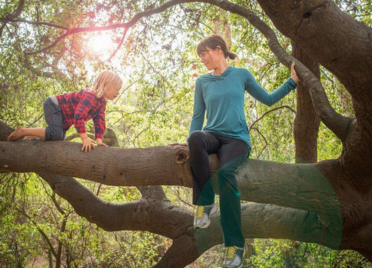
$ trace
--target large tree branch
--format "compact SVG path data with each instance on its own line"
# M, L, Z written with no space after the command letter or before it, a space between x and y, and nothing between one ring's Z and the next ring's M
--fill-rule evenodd
M370 88L372 83L372 60L371 56L372 44L371 40L372 36L372 28L367 26L363 23L357 21L337 7L334 1L326 0L319 1L315 0L300 1L288 0L281 0L279 5L277 0L258 0L261 7L273 22L275 26L280 32L294 40L307 54L329 70L337 77L346 88L353 98L353 106L358 123L361 127L360 134L362 138L358 144L359 150L363 147L371 151L372 144L368 143L372 138L372 96ZM364 151L358 154L367 154Z
M296 163L317 163L317 143L320 120L314 109L309 91L302 83L299 83L296 91L297 95L297 101L296 103L298 112L296 115L294 122L294 136L296 152ZM310 69L319 80L320 76L319 64L312 58L307 56L305 52L292 40L292 55Z
M47 174L40 174L50 185L55 192L70 203L78 214L107 231L126 230L148 231L173 239L173 244L164 257L155 267L173 267L176 262L182 267L194 261L204 252L214 246L223 243L223 236L220 224L219 213L212 217L212 225L208 230L193 229L192 224L193 220L190 212L172 204L167 200L160 200L144 198L124 204L114 204L101 200L86 188L72 178ZM321 244L336 249L340 249L341 233L334 233L330 231L334 227L323 223L319 217L315 214L305 211L269 205L251 203L242 205L242 229L245 238L271 238L288 239Z
M364 98L367 94L371 97L370 92L364 92L366 95L362 94L353 94L360 90L360 86L365 85L369 90L372 79L371 71L372 65L370 58L372 29L364 24L355 20L348 14L340 9L334 1L326 0L309 0L305 1L281 0L279 9L277 0L258 0L260 5L273 22L278 30L298 43L306 52L310 56L337 76L355 98ZM359 84L359 88L354 86Z
M22 141L20 142L0 142L0 172L40 172L78 177L109 185L126 186L177 185L191 187L192 181L188 162L185 162L188 151L178 146L163 146L134 149L104 148L97 148L91 152L87 153L82 152L79 144L61 141L57 142L31 141ZM336 187L339 182L335 180L332 186L327 179L317 168L322 162L316 165L304 164L288 164L250 159L244 163L237 173L238 182L242 200L267 203L307 210L329 218L340 219L339 203L332 187ZM216 172L218 165L218 160L215 155L211 155L211 162L212 172ZM212 178L215 192L218 193L217 178ZM35 155L39 157L35 162Z
M349 244L344 243L340 246L343 229L337 197L329 183L318 170L314 171L314 167L327 174L329 169L316 165L292 165L262 161L249 160L249 165L242 166L238 171L237 176L242 198L251 201L282 204L294 208L285 208L274 205L254 204L243 204L242 219L243 233L246 238L282 238L322 244L335 249L341 249L348 248ZM171 267L170 263L176 262L174 254L182 249L178 241L184 241L183 252L192 252L190 258L182 257L182 262L186 264L194 261L199 255L213 246L222 243L222 232L219 222L219 214L213 217L211 228L207 230L195 230L194 237L197 249L190 243L194 240L190 234L193 230L191 213L172 204L167 200L160 189L151 190L151 188L139 187L144 195L143 199L123 204L112 204L100 199L85 187L72 178L58 175L54 175L38 172L45 179L54 191L70 203L78 214L108 231L123 230L137 230L148 231L169 237L174 240L174 244L162 263L158 267ZM130 176L141 175L141 169L147 176L155 174L157 169L161 169L169 162L175 162L169 166L185 165L183 155L188 152L183 149L168 146L164 148L156 147L141 149L140 157L145 164L139 169L134 165L135 172L131 171L125 175ZM79 151L80 145L63 142L0 142L0 156L9 154L3 145L12 145L11 155L22 155L13 149L18 146L23 148L26 158L22 158L22 162L26 163L32 155L34 162L44 161L43 157L35 161L35 152L33 148L43 145L43 150L48 150L48 146L55 144L64 145L53 152L58 156L67 155L70 148ZM114 159L90 159L99 150L86 154L82 153L74 161L84 166L84 160L92 161L93 166L99 164L103 166L115 164ZM166 172L167 176L162 179L163 184L168 184L174 181L190 186L191 182L178 178L183 176L174 169ZM0 121L0 140L5 140L7 136L12 130ZM216 155L211 155L211 166L214 171L218 165ZM61 165L55 162L53 168L59 172L59 166L67 165L62 158ZM216 177L212 176L212 184L216 193L218 193ZM0 167L7 170L11 167L0 159ZM134 162L127 163L118 159L128 170ZM136 154L133 150L127 159L137 159ZM150 161L158 158L163 159L160 168L158 162ZM347 215L348 207L344 216L355 216L355 209L350 210L353 215ZM144 185L151 185L152 180L146 180ZM145 182L137 177L137 184ZM174 157L163 157L166 152ZM334 187L342 188L346 185L340 186L334 183ZM318 211L319 215L305 210ZM129 149L120 149L124 154ZM107 148L110 152L117 148ZM353 206L357 206L357 202L353 202ZM44 164L44 170L48 169Z
M188 151L178 146L164 146L136 149L98 148L88 153L81 152L79 144L63 142L23 141L21 142L0 142L0 172L39 172L79 177L109 185L126 186L177 185L191 187L192 181L189 164L186 160ZM236 174L242 200L272 204L310 211L321 216L327 222L342 221L339 201L343 202L341 189L345 187L345 183L342 179L342 173L336 173L340 168L337 161L324 161L313 165L309 164L288 164L250 159L240 167ZM210 159L212 175L212 184L214 191L218 193L218 181L216 177L218 166L218 160L216 155L211 155ZM11 130L4 123L0 123L0 140L5 140ZM332 171L336 178L329 181L329 175ZM35 162L35 155L39 157ZM81 196L77 192L75 196Z

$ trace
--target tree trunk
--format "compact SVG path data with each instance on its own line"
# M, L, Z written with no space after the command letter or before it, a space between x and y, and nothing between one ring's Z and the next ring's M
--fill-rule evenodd
M296 103L297 107L297 111L294 123L294 136L296 152L296 163L317 163L317 143L320 120L313 106L311 96L309 92L309 89L300 82L297 87L296 91L297 95L297 99ZM305 52L301 48L297 46L296 42L292 41L292 55L301 62L320 79L319 64L312 58L307 56Z

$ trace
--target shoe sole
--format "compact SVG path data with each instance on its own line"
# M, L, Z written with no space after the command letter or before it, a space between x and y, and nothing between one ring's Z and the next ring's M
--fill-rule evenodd
M211 223L210 219L207 224L202 227L198 226L195 226L195 228L204 229L209 227ZM214 214L217 210L217 206L215 205L212 209L210 213L210 216Z
M243 256L243 261L241 265L237 267L231 266L223 266L223 268L242 268L243 267L244 259L244 257L246 252L244 249Z

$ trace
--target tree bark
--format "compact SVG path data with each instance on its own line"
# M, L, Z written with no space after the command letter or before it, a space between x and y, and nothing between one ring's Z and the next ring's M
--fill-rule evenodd
M296 1L292 0L258 0L262 8L281 32L296 43L295 49L301 49L308 57L321 64L337 76L352 96L356 119L346 117L338 113L330 104L318 77L299 61L296 61L296 70L310 94L314 110L322 121L343 143L343 151L339 159L323 161L315 164L285 164L251 159L244 163L237 173L238 182L242 200L267 204L243 204L243 231L246 238L285 238L322 244L335 249L351 249L356 250L372 261L372 164L372 94L370 89L372 80L372 29L354 20L336 6L334 2L327 0ZM63 142L0 142L0 172L39 172L55 191L70 203L78 213L105 230L144 230L160 234L173 239L174 243L163 259L159 262L158 267L175 267L178 260L176 254L182 250L180 258L182 265L192 262L203 252L215 244L222 243L222 234L217 215L213 217L211 228L206 230L198 230L192 235L192 214L171 204L160 189L148 185L177 185L191 187L192 183L187 157L188 151L182 147L160 146L138 149L98 148L87 154L80 152L80 145ZM251 11L230 2L213 0L197 1L172 0L158 8L138 14L129 22L120 26L131 26L142 17L159 13L174 5L190 2L209 3L244 17L266 37L270 48L282 63L288 67L294 59L280 45L272 29ZM69 176L74 176L110 185L138 186L143 196L141 200L117 205L102 201ZM10 129L0 121L0 140L5 141ZM216 175L218 160L213 154L210 158L212 172ZM76 33L98 29L80 28L72 30ZM215 175L212 180L214 191L218 192ZM311 130L317 124L314 118Z
M80 144L70 143L62 141L53 142L37 141L21 141L19 142L0 142L0 172L34 172L77 177L109 185L120 186L177 185L181 186L192 187L192 178L190 172L189 163L185 161L188 151L180 146L162 146L137 149L124 149L99 147L88 153L81 152ZM237 178L242 200L264 203L269 203L283 206L309 210L324 215L333 215L339 205L335 200L336 196L334 189L338 189L339 181L331 181L322 173L324 166L334 169L340 169L337 161L324 161L313 165L309 164L290 164L250 159L244 162L237 173ZM218 160L216 155L212 155L210 161L212 173L217 174ZM217 176L212 176L212 184L216 193L219 193ZM34 161L37 154L39 161Z
M297 111L294 123L294 136L296 152L296 163L317 163L317 143L320 120L313 106L311 96L307 87L300 82L297 87L296 91L297 95L297 99L296 103L297 107ZM292 41L292 55L302 63L320 79L320 75L319 64L312 58L307 56L305 52L301 48L297 46L296 42Z
M372 35L372 29L364 24L354 20L351 16L340 10L332 0L311 0L305 1L281 0L279 5L277 0L258 0L260 5L279 31L293 40L305 53L330 71L340 80L352 97L356 119L348 123L346 136L342 139L344 146L341 162L349 174L350 178L354 176L354 183L360 192L371 190L372 185L370 178L372 171L370 163L372 156L372 95L371 91L372 77ZM313 104L317 105L312 94Z

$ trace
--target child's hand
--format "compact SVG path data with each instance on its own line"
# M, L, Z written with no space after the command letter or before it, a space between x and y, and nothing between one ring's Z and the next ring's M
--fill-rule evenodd
M106 144L104 143L103 143L101 139L96 139L97 145L98 146L110 147Z
M92 147L93 149L95 148L94 143L94 141L93 141L87 137L83 139L82 140L83 144L82 151L86 150L85 151L85 152L89 151L90 153Z

